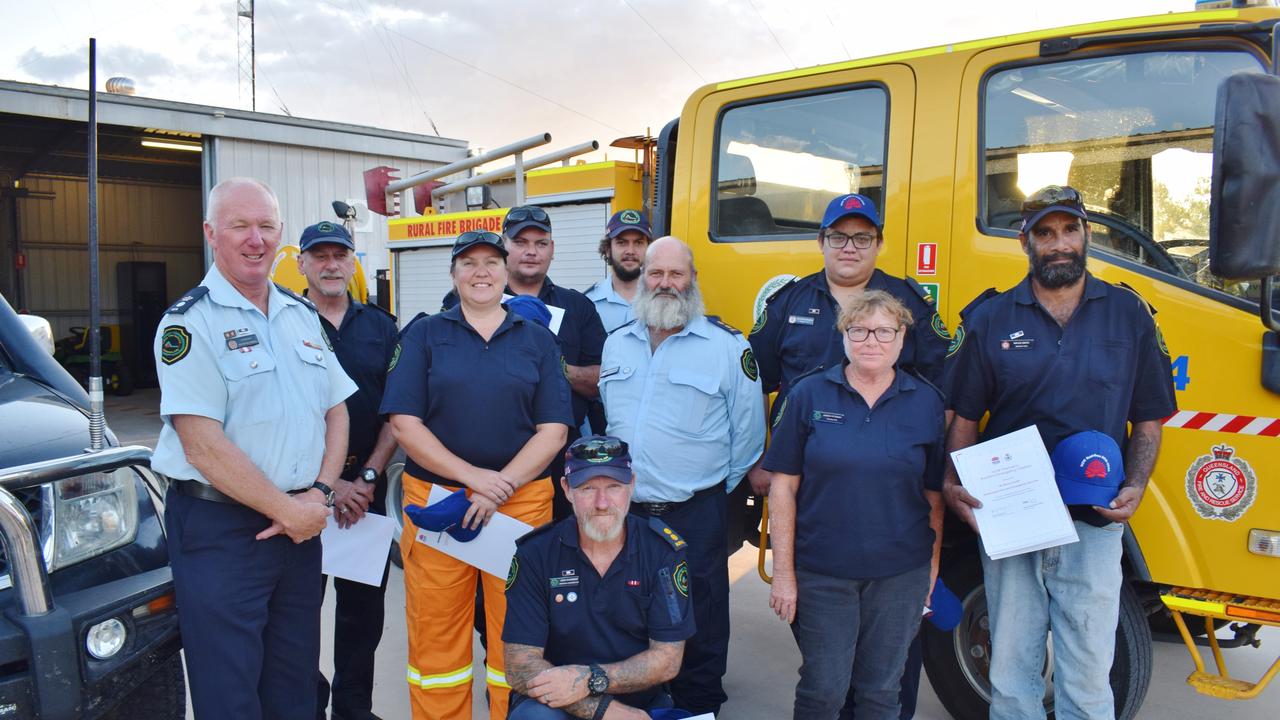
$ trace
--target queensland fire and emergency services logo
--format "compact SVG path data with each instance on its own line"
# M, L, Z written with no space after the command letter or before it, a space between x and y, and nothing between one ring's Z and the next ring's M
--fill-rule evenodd
M1239 519L1255 501L1257 490L1257 478L1249 464L1241 458L1234 457L1235 449L1224 444L1212 447L1212 455L1199 456L1186 472L1186 493L1197 513L1204 518L1233 522Z

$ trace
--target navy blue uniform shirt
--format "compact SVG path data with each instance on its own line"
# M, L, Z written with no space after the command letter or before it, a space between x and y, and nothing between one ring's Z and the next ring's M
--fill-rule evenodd
M1162 419L1177 412L1170 361L1147 304L1132 291L1106 283L1086 273L1084 296L1064 329L1035 298L1029 276L1013 288L988 299L968 314L958 335L958 343L948 375L951 386L950 407L961 417L977 422L989 411L991 416L980 439L996 437L1035 424L1050 454L1063 438L1083 430L1097 430L1111 436L1123 450L1127 445L1127 423ZM1091 511L1082 515L1073 508L1073 516L1097 524L1101 518Z
M510 311L487 343L464 319L460 305L450 310L412 322L403 333L392 360L380 412L384 415L401 414L418 416L448 450L474 466L500 471L532 437L539 423L570 423L569 388L554 337L548 330ZM406 472L428 482L459 488L458 483L425 470L410 457L406 462Z
M772 433L772 441L763 463L766 470L801 477L796 498L795 565L812 572L850 579L871 579L893 576L930 562L935 533L929 526L930 506L923 491L940 491L944 461L944 402L939 390L900 369L873 409L846 381L843 364L803 377L788 394Z
M383 421L379 411L386 383L387 371L396 346L398 332L394 317L377 306L362 304L349 297L349 305L339 327L335 327L320 314L321 325L340 364L350 378L356 383L357 391L345 400L349 418L349 439L344 474L361 469L374 449Z
M607 334L593 302L579 291L555 285L547 276L537 297L546 305L564 308L565 314L556 336L566 363L579 368L600 365L603 346ZM589 401L575 392L572 396L573 423L571 427L580 427L586 417ZM458 304L456 292L451 290L442 301L443 309L447 310ZM504 291L510 295L516 295L508 286Z
M782 286L768 301L749 338L759 369L764 392L779 392L779 402L801 376L819 367L839 367L845 359L842 337L835 327L840 309L830 292L824 270ZM946 353L951 339L931 300L925 301L919 285L887 274L876 268L865 289L885 291L903 303L912 313L915 322L906 334L899 364L936 384L940 383Z
M625 660L649 648L650 640L675 643L693 637L696 628L689 595L689 584L684 541L659 519L627 515L624 546L602 578L580 547L575 516L527 534L519 542L506 584L507 612L502 641L542 648L544 658L554 665L614 663ZM624 703L640 709L649 706L656 689L617 698Z

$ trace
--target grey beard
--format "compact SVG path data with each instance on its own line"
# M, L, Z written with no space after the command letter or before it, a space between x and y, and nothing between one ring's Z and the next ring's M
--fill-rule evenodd
M603 519L598 516L579 518L578 524L581 532L594 542L608 542L614 540L620 535L625 523L625 515L611 515L610 518L614 523L608 528L600 528L596 523Z
M672 330L686 326L692 320L705 313L705 308L699 288L696 284L692 284L684 293L677 294L675 298L661 297L646 287L642 288L633 306L633 312L638 322L658 330Z

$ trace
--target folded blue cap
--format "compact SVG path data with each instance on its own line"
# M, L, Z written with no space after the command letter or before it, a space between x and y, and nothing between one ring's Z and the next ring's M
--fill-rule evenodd
M945 585L940 575L936 580L931 599L930 607L931 613L926 617L937 629L946 632L953 630L960 622L963 608L960 599Z
M1064 504L1107 507L1117 495L1125 477L1122 454L1119 447L1113 438L1102 432L1088 430L1071 435L1059 442L1052 454L1055 477Z
M860 216L879 228L883 227L875 205L871 199L863 195L854 193L838 196L829 203L823 217L821 227L829 228L842 218L849 216Z
M551 320L551 314L544 302L535 296L525 295L518 295L504 302L509 309L527 320L548 328Z
M464 490L460 489L443 499L426 507L415 505L405 505L404 511L414 525L421 529L436 532L445 532L459 542L468 542L473 539L480 533L480 529L463 528L462 521L471 504Z

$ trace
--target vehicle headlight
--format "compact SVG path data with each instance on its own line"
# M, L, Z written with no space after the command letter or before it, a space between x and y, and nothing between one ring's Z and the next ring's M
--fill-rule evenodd
M109 472L84 475L55 482L46 498L51 501L52 512L46 511L45 517L50 521L46 529L45 552L50 571L65 567L132 542L136 535L138 523L136 488L133 471L128 467Z

